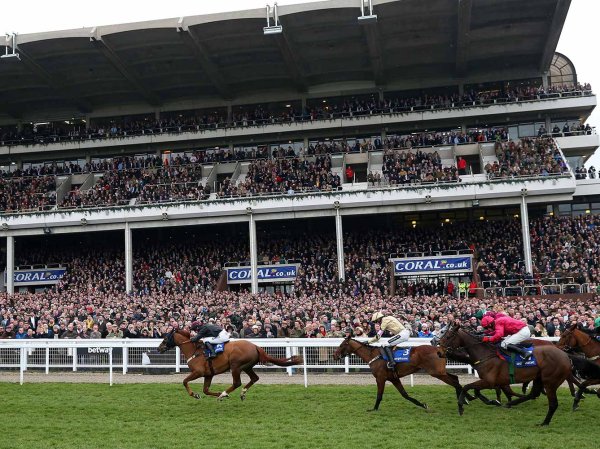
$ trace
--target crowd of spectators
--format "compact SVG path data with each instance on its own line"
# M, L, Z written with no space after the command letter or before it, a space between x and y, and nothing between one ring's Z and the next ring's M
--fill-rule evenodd
M300 269L292 291L251 295L243 288L238 291L223 291L218 287L226 262L238 261L246 265L249 251L246 235L228 232L201 236L174 235L137 241L134 252L133 294L125 294L123 248L104 241L89 241L83 251L76 245L57 244L52 248L17 252L18 263L31 264L66 261L67 273L59 284L42 292L0 296L0 322L6 335L26 338L60 336L67 338L85 338L98 331L103 336L161 336L173 326L185 326L197 319L212 319L242 336L259 335L313 337L324 330L329 335L338 335L350 329L359 335L372 333L375 328L369 321L372 312L381 309L398 316L413 329L413 335L429 335L453 317L477 324L481 316L481 299L464 294L457 297L456 285L440 279L399 282L392 288L389 258L453 251L473 254L480 281L498 281L504 279L535 280L545 275L572 276L577 283L587 283L593 292L600 284L600 242L596 240L600 217L588 214L577 217L543 217L532 220L530 226L535 273L524 273L521 260L519 220L486 221L471 223L452 222L440 227L421 227L390 230L384 227L348 230L344 233L345 253L345 280L337 280L336 244L333 230L290 235L290 231L270 232L258 241L259 263L299 263ZM554 335L570 322L577 321L589 326L600 311L595 300L497 297L488 301L516 317L525 319L542 334Z
M218 197L230 197L269 194L292 194L310 191L333 191L341 188L341 180L339 175L331 171L332 165L330 155L322 155L311 158L301 158L297 157L268 160L257 160L250 163L246 177L236 184L228 178L221 185L218 193Z
M383 157L382 171L385 179L391 186L427 183L442 182L459 182L458 171L457 166L443 167L438 151L430 152L426 152L418 150L414 153L410 150L406 151L392 150L386 150Z
M302 121L329 120L338 118L380 114L398 114L414 110L455 108L484 105L497 103L549 98L558 95L591 95L591 86L587 84L577 84L576 86L556 85L546 87L522 87L518 86L477 90L469 89L460 96L456 89L444 94L388 94L388 98L380 99L375 95L368 97L324 100L314 104L309 104L303 109L290 105L282 109L270 109L274 105L242 106L235 109L229 118L224 109L219 111L184 111L177 113L163 112L164 117L158 119L153 116L144 116L94 119L98 124L91 124L80 121L54 123L24 124L20 130L16 126L0 128L0 146L9 145L44 145L61 141L94 140L166 133L197 132L218 128L260 126L273 123L288 123Z
M568 171L568 167L553 139L543 137L539 137L534 139L524 138L518 141L498 142L495 145L495 149L497 160L492 163L488 162L484 168L487 175L491 178L503 178L525 176L544 176L561 174Z

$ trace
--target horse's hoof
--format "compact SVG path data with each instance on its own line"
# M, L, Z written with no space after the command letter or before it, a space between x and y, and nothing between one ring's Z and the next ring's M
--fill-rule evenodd
M200 394L196 393L195 392L192 396L193 398L198 400L202 398L201 397Z
M459 407L458 412L460 416L463 416L464 412L464 409L461 407Z
M367 409L367 412L376 412L379 410L377 409Z
M546 422L542 422L542 423L536 425L539 427L544 427L549 425L550 424Z
M503 405L501 404L502 407L509 409L512 408L512 405L509 403Z
M468 399L465 398L463 401L463 405L468 405L470 404Z
M427 404L426 403L422 403L421 405L423 409L428 410L429 408Z
M243 402L246 398L246 395L244 394L240 395L241 402L242 400Z
M497 400L492 400L491 403L491 405L498 406L496 407L500 407L503 405Z

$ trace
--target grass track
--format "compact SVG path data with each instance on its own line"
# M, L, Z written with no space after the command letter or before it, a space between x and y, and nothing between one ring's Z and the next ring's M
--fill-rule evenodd
M429 404L430 410L422 410L402 399L392 387L388 387L379 412L366 413L374 403L375 386L311 386L307 389L294 385L257 385L249 392L247 401L241 403L239 393L222 403L205 397L199 401L188 398L180 384L131 385L75 384L24 384L0 384L2 411L0 418L0 448L110 448L171 449L175 448L240 449L266 448L291 449L415 448L514 449L573 447L579 449L598 448L597 425L600 414L600 400L592 396L584 400L579 411L571 412L571 400L565 388L560 390L560 406L549 429L535 426L542 421L546 411L546 397L509 409L488 407L479 402L467 406L464 417L458 417L453 391L444 386L421 386L408 389L409 394Z

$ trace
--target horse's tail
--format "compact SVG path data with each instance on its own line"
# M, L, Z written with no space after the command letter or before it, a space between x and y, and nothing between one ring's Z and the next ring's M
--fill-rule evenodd
M303 360L301 356L293 356L289 358L277 358L269 356L263 349L257 346L257 350L259 358L259 362L262 364L271 363L280 366L285 367L289 366L302 364Z

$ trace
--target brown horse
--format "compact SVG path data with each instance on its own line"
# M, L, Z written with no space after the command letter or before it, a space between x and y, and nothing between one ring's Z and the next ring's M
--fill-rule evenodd
M383 396L386 382L391 382L403 397L418 406L427 409L427 405L408 395L399 379L423 369L430 375L454 387L458 398L462 389L457 376L446 371L446 362L437 356L436 348L429 345L416 346L412 348L409 362L396 364L395 371L388 369L386 361L382 358L379 347L372 346L354 339L346 337L334 353L334 359L338 360L351 354L355 354L368 364L377 383L377 395L374 407L367 411L377 411ZM475 399L469 396L469 400Z
M190 396L200 400L200 395L190 389L189 382L200 377L204 377L203 391L205 395L214 396L221 400L226 397L241 385L241 371L245 372L250 378L250 382L242 388L241 399L245 399L248 389L260 379L253 369L256 364L272 363L283 367L301 364L303 358L296 356L286 359L280 359L271 357L261 348L246 340L240 340L227 343L222 354L209 361L204 356L204 346L201 342L197 344L191 341L189 332L181 330L175 330L167 334L157 349L161 354L178 345L185 356L191 372L184 380L183 384ZM220 393L209 391L214 376L229 370L232 372L233 383L227 390Z
M477 367L480 380L464 386L458 400L458 406L459 414L463 414L466 394L472 389L486 389L510 385L509 364L498 357L496 346L481 341L481 337L472 335L461 329L459 323L453 323L444 333L439 340L439 348L438 353L440 357L445 357L448 349L464 348L473 362ZM542 425L548 425L558 407L557 388L572 374L570 358L565 353L553 345L534 346L533 353L537 361L538 367L515 368L515 383L522 383L533 380L533 386L531 392L523 397L511 401L506 405L511 406L539 397L544 388L548 399L548 411Z
M582 352L587 360L596 364L600 365L600 342L585 332L579 329L576 323L563 332L557 346L566 351L574 350L578 352ZM579 385L579 389L575 397L573 405L573 411L579 407L579 403L583 396L583 394L589 386L593 385L600 384L600 379L587 379ZM600 390L596 393L600 398Z

